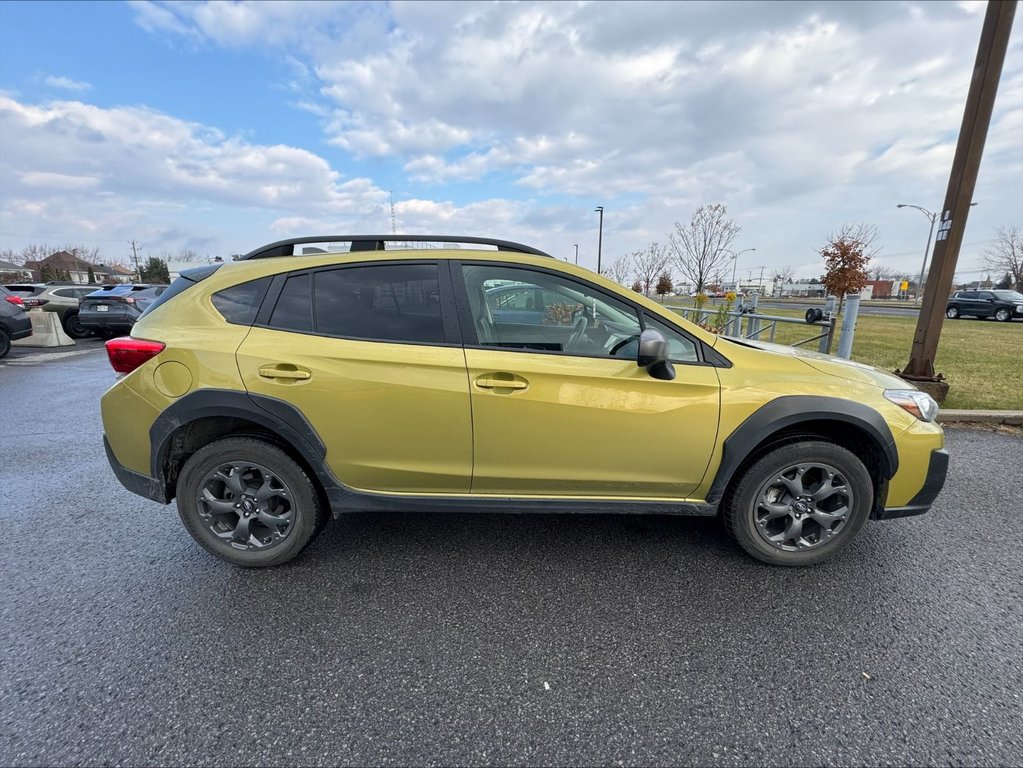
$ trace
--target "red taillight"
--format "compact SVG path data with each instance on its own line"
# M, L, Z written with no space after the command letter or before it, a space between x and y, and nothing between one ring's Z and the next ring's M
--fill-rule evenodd
M24 303L21 297L14 295L4 296L5 300L9 302L22 308L24 308Z
M127 297L123 297L121 300L129 304L136 304L136 300L132 297L128 296Z
M107 350L109 360L113 368L117 373L126 374L130 373L165 349L165 343L127 337L122 337L107 341L105 345Z

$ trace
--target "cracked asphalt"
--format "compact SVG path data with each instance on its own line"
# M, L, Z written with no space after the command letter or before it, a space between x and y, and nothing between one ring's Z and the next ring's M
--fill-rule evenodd
M782 570L752 562L708 519L610 516L358 515L337 521L295 564L265 571L240 571L211 558L189 540L173 510L129 494L119 486L104 460L97 398L114 379L99 346L68 358L17 352L0 364L0 517L5 535L0 570L0 765L668 764L733 765L1018 765L1023 764L1023 622L1023 438L989 431L950 429L951 475L934 509L924 517L867 525L854 545L835 561L809 570Z

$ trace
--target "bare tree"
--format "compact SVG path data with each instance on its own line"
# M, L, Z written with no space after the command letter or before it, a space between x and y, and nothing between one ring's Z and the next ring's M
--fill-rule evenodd
M874 264L868 269L868 273L871 279L877 281L888 281L896 279L897 273L895 269L879 264Z
M632 275L632 255L624 255L608 265L603 272L605 277L626 287Z
M774 275L775 282L783 283L787 282L793 278L796 272L795 268L791 266L783 266L776 269Z
M726 206L720 203L701 207L694 212L688 224L675 223L675 231L668 235L670 255L674 265L686 280L692 283L697 291L702 291L710 275L722 266L728 258L727 250L742 228L727 216Z
M1008 274L1016 290L1023 291L1023 227L1016 225L999 227L996 231L995 243L984 252L985 263L995 272Z
M880 249L875 244L879 235L876 227L864 224L844 225L839 231L832 234L820 252L825 261L825 273L820 280L828 292L839 297L839 311L841 311L845 295L861 291L867 282L869 261Z
M645 251L636 251L631 254L631 260L638 280L642 283L644 294L648 296L654 287L654 282L664 271L668 261L667 249L655 242L651 242Z

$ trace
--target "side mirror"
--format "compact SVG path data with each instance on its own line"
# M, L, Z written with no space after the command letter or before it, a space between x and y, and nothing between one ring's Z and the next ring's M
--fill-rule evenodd
M637 358L637 364L641 367L645 368L652 377L662 380L673 380L675 376L675 370L669 360L669 346L667 341L659 331L652 329L645 329L640 336Z

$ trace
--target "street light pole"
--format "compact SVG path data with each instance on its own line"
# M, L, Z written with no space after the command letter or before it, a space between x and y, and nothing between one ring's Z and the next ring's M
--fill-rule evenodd
M599 213L598 245L598 251L597 270L598 274L601 274L601 263L602 241L602 226L604 207L602 206L597 206L594 210Z
M578 244L574 244L575 252L575 264L578 265Z
M756 251L758 249L754 248L750 248L744 249L738 252L735 252L729 249L722 249L723 251L732 255L733 262L732 289L737 291L736 278L737 259L739 255L748 252Z
M918 282L918 286L916 300L918 302L922 301L923 287L927 261L933 236L934 226L939 215L937 212L932 212L920 206L909 204L897 204L897 208L912 208L921 212L930 222L930 226L928 238L923 257L922 265ZM971 207L978 203L973 202Z

